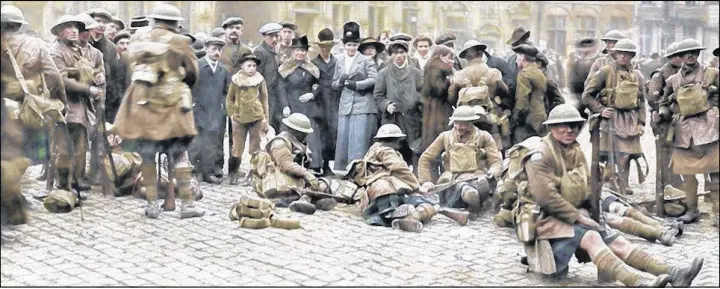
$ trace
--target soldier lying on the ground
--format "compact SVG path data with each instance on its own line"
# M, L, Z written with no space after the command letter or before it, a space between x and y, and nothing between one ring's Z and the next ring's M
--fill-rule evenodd
M440 207L468 209L472 215L476 215L480 212L483 202L493 194L494 189L488 181L494 181L495 177L500 175L502 167L502 157L496 144L489 132L474 127L471 122L481 119L470 106L463 105L457 108L450 119L453 123L453 129L441 133L422 155L419 161L419 178L422 183L420 191L427 192L436 186L431 182L430 169L430 161L439 157L443 153L443 166L446 170L439 178L437 184L442 185L447 184L451 186L437 192L440 198Z
M626 205L619 201L617 197L611 195L602 200L602 210L607 213L607 222L610 227L618 230L624 233L642 237L650 242L654 242L658 239L663 245L670 246L674 243L675 237L681 235L684 229L683 223L679 222L664 222L647 216L635 208Z
M360 202L366 224L398 228L404 231L418 232L422 231L424 222L428 222L435 214L440 213L464 225L467 221L468 213L446 209L440 209L440 205L434 205L418 193L419 182L398 151L401 145L401 141L405 136L397 125L387 124L380 127L375 138L377 142L371 146L365 157L361 160L351 163L348 175L359 187Z
M647 252L618 234L607 226L604 212L600 212L600 217L596 220L589 218L590 201L589 174L586 159L576 139L585 121L571 104L562 104L553 109L544 124L548 126L550 133L543 138L544 145L524 160L524 169L528 179L528 187L526 193L520 195L515 212L517 238L524 244L530 271L558 278L566 277L569 267L569 262L574 254L580 263L584 263L592 261L598 269L598 276L601 281L617 280L629 287L663 287L671 282L674 287L688 287L702 268L704 258L695 258L690 267L679 267L670 265L653 257ZM640 270L654 275L651 279Z
M307 189L315 191L320 191L320 185L318 179L308 167L311 156L310 151L305 142L308 135L313 132L310 121L304 114L294 113L282 120L281 133L267 144L265 150L254 153L251 159L252 170L251 175L253 187L260 196L270 199L276 199L278 206L289 207L291 211L313 214L316 209L325 210L332 210L337 203L333 198L315 198L301 192Z

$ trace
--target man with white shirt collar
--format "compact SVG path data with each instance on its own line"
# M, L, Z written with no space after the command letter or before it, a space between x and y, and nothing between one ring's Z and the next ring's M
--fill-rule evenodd
M424 35L420 35L414 40L413 45L415 51L411 57L418 61L416 62L417 66L416 66L420 71L424 71L424 67L429 60L431 55L431 51L432 41L429 37Z
M215 171L222 171L222 164L219 160L223 158L223 141L226 124L225 119L226 115L225 100L230 82L231 75L226 67L220 63L220 58L226 43L223 39L212 37L205 40L205 47L206 55L198 61L199 72L198 79L192 89L192 93L194 102L193 109L198 134L193 141L188 150L189 156L197 174L198 180L213 184L219 184L223 180L215 175Z

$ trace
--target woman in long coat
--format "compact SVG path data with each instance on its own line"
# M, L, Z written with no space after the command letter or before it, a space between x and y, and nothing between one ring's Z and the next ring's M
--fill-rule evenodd
M309 46L307 36L303 36L292 40L292 58L287 60L280 65L279 70L280 77L278 89L280 97L285 100L288 104L292 113L301 113L307 116L310 120L312 127L315 132L321 131L318 125L321 122L324 115L320 102L320 97L321 90L317 89L313 90L313 86L317 86L319 80L320 74L319 68L308 59L307 54ZM308 136L308 144L311 151L311 160L310 169L319 173L323 163L322 152L322 142L320 133L313 133Z
M423 86L421 93L423 104L423 122L420 152L424 152L431 143L443 132L450 129L448 121L453 112L453 106L457 100L451 99L448 93L450 88L454 62L454 54L451 49L442 45L440 45L435 48L429 61L424 70L424 75ZM431 173L433 182L437 180L439 173L438 167L440 162L431 163L432 168Z

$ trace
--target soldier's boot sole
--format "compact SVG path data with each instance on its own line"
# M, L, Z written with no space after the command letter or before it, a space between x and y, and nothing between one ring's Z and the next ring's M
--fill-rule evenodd
M180 212L180 219L203 217L205 215L205 211L201 209L197 208L193 206L182 206Z
M330 198L325 198L319 200L315 202L315 205L318 210L327 211L331 210L335 208L337 204L337 200Z
M671 274L672 278L672 286L676 288L681 287L689 287L694 279L698 274L702 268L704 262L704 258L699 257L694 259L690 267L684 268L680 268L674 269Z
M289 209L294 212L298 212L310 215L314 214L316 210L316 206L310 203L309 203L302 201L294 201L289 205Z
M423 226L422 222L416 220L408 219L394 219L391 224L393 228L398 229L403 231L412 232L418 233L422 231L423 227Z
M438 211L438 213L447 217L455 221L462 226L466 226L468 222L469 215L470 213L466 211L461 211L445 208L443 208Z
M150 204L149 203L145 210L145 216L148 218L153 219L157 219L160 213L160 208L157 204L153 203Z
M691 210L687 211L684 215L678 218L677 220L682 222L686 224L696 223L699 219L701 215L699 211L700 210L694 209L696 210Z
M660 243L666 246L671 246L674 244L676 231L673 229L669 229L671 230L665 230L658 240L660 241Z

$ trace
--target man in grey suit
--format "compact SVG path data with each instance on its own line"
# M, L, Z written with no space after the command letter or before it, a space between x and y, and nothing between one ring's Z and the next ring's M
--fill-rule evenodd
M283 119L283 115L288 116L290 111L286 102L280 98L277 91L278 87L279 74L278 69L279 65L279 58L275 49L278 42L279 33L282 27L279 23L267 23L258 30L264 36L264 41L254 50L253 54L261 60L261 65L257 67L257 71L265 78L269 94L268 97L270 116L269 124L274 128L276 132L280 131L281 120Z
M372 95L377 75L377 69L372 59L359 53L357 49L361 39L358 24L354 22L346 22L343 28L343 41L346 51L338 58L332 84L334 89L342 89L338 114L338 128L334 169L344 171L349 162L356 159L362 159L369 147L375 130L377 126L377 114L378 110Z

